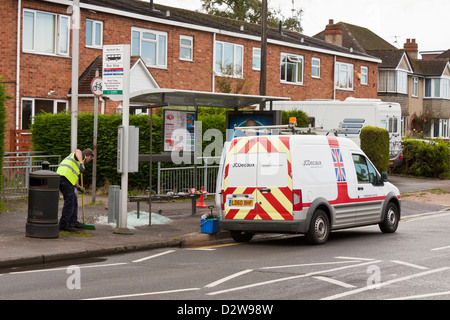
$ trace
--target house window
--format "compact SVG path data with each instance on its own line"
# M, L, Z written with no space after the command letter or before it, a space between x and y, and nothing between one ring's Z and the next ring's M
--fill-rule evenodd
M193 37L191 36L180 35L180 60L191 61L193 61Z
M318 58L312 58L311 65L311 76L314 78L320 78L320 72L321 60Z
M402 116L401 121L401 134L402 136L406 136L407 128L407 123L408 117L406 116Z
M101 48L102 46L103 34L103 22L94 20L87 19L86 22L86 47L97 48Z
M449 137L449 121L450 119L435 119L432 121L431 132L431 138L439 138L448 139Z
M426 98L440 98L449 99L450 97L450 79L444 78L434 78L430 79L425 79L424 92L425 99Z
M252 68L252 69L256 71L260 71L261 69L261 49L256 47L254 47L253 50Z
M21 130L29 130L31 125L33 121L34 116L42 112L55 114L61 112L67 111L67 101L63 100L42 99L26 98L22 100L22 115Z
M400 93L407 94L407 73L403 71L397 71L397 92Z
M353 90L353 65L348 63L336 62L335 67L335 89L349 90Z
M286 83L303 84L303 56L284 53L281 53L281 74L280 81Z
M132 28L132 42L131 47L132 51L132 55L137 55L141 57L147 66L153 67L166 68L167 66L167 33L163 32L137 28Z
M360 80L362 85L368 85L368 67L366 66L361 66Z
M403 71L393 70L380 70L379 75L378 92L391 92L396 93L394 92L400 93L407 94L407 72Z
M412 96L414 97L418 97L418 79L417 77L413 77L412 80Z
M35 53L57 55L69 55L69 16L25 9L23 15L23 51Z
M215 46L215 59L214 70L218 76L222 75L239 77L243 77L243 46L241 45L231 43L216 41Z

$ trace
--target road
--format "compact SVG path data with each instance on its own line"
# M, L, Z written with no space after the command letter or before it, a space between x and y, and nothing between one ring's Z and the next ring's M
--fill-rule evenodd
M109 300L126 299L175 300L180 312L189 312L189 300L216 301L225 301L225 307L216 308L215 313L231 312L228 305L240 300L251 301L252 309L261 311L262 306L271 305L271 300L302 300L421 299L450 299L450 211L431 213L405 216L395 234L384 234L375 226L333 232L325 245L313 246L307 245L302 236L278 236L268 240L255 240L247 244L226 244L212 247L159 249L84 261L71 261L69 265L50 265L43 269L26 269L4 270L0 275L0 299L80 299ZM196 312L207 312L206 307Z

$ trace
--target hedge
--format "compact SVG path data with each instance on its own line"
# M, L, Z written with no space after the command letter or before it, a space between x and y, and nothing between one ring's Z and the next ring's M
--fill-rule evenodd
M434 141L430 140L406 139L404 140L403 151L404 163L398 171L408 175L432 178L439 178L443 179L450 178L450 160L449 143L439 139Z
M377 127L367 126L362 129L360 135L360 144L361 148L364 152L369 158L375 166L379 172L388 171L389 165L389 132L385 129Z
M70 153L71 117L69 113L49 114L43 113L35 116L31 129L33 146L34 150L43 151L47 154L65 157ZM122 124L122 116L117 114L100 115L98 117L97 160L97 186L101 186L107 183L120 185L121 178L117 171L117 127ZM199 119L202 123L202 135L209 129L219 129L222 133L222 141L225 141L225 131L226 125L225 114L226 110L217 108L199 108ZM78 132L77 143L79 149L92 148L93 142L93 113L79 113L78 118ZM150 129L149 125L150 115L130 115L129 124L139 127L139 154L149 154ZM143 190L149 187L149 164L140 162L138 173L130 173L129 178L130 184L134 188ZM161 112L153 115L153 127L152 140L153 154L161 154L162 140L162 119ZM307 126L308 118L304 112L295 110L283 113L283 119L288 120L290 116L297 116L298 126ZM156 188L157 174L157 164L153 163L152 175L153 187ZM85 177L92 177L92 165L87 165ZM203 151L212 141L203 141ZM86 186L91 182L86 179ZM213 153L212 156L220 156ZM165 164L166 167L172 164Z

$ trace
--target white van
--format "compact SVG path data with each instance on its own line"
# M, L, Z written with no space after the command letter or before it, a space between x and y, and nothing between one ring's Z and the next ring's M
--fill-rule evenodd
M362 128L366 126L372 126L382 128L388 130L389 134L390 146L389 145L390 154L389 158L390 166L398 166L402 161L401 116L401 107L399 103L381 101L380 99L369 99L348 97L344 101L334 100L283 101L273 101L273 110L302 110L311 118L312 126L321 127L326 130L332 130L341 128L346 130L338 136L344 136L352 140L360 147L360 133Z
M379 173L361 149L350 139L332 136L314 135L269 135L265 136L249 136L236 138L226 143L222 154L217 181L216 204L220 214L220 228L229 231L236 242L250 241L255 232L297 233L305 234L308 242L314 244L321 244L326 242L331 230L375 224L385 233L395 232L400 219L400 191L388 181L386 172Z

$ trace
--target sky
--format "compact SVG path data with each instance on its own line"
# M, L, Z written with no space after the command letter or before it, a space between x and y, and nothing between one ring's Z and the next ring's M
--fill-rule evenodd
M448 16L450 11L450 0L445 0L268 0L268 7L275 10L281 9L282 14L286 17L291 16L293 6L296 10L303 10L302 20L303 34L313 36L324 29L330 18L335 22L345 22L367 28L398 48L402 48L407 39L416 39L419 51L433 51L450 49L450 20ZM154 3L191 10L201 10L202 0L154 0Z

